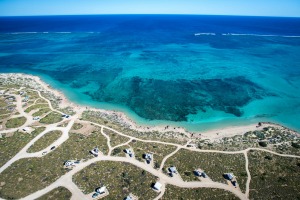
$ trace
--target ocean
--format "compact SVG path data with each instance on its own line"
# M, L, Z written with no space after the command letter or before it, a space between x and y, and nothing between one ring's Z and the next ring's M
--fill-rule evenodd
M125 112L133 120L142 125L167 125L182 126L191 131L199 131L237 125L243 125L265 121L280 123L293 129L300 131L300 18L220 16L184 15L93 15L89 16L42 16L20 17L0 17L0 73L17 72L38 75L46 82L64 93L73 102L98 108Z

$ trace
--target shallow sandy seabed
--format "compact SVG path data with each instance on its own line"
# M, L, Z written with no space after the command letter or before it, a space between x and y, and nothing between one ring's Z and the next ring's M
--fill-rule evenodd
M263 122L261 126L258 127L257 124L244 125L240 126L229 126L225 128L213 129L201 132L192 133L181 127L163 126L141 126L137 124L123 113L122 112L112 111L90 107L91 106L82 106L74 103L67 99L65 95L61 92L53 88L48 84L42 81L40 77L26 74L17 73L9 73L5 74L0 74L0 78L11 79L19 79L24 81L25 84L25 79L31 79L34 81L26 81L26 84L31 87L39 90L49 92L56 96L60 100L59 105L60 108L71 107L75 110L78 116L85 111L95 111L105 115L111 116L115 118L119 124L126 126L138 131L147 132L157 131L162 133L171 131L184 134L190 137L191 136L194 138L200 138L214 140L220 139L226 137L231 137L235 135L241 135L245 133L250 131L261 130L265 127L273 126L282 129L289 129L279 124L276 124L267 122ZM294 133L298 134L295 130Z

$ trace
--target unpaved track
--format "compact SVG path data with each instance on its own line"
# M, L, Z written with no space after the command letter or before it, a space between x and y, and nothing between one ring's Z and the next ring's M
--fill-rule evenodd
M162 171L162 167L163 168L166 161L166 160L178 152L178 151L182 148L178 146L176 150L169 154L170 155L165 156L161 163L161 165L159 171Z
M250 184L251 179L251 175L249 169L249 165L248 152L246 152L248 151L244 152L245 160L245 167L247 174L246 190L245 194L247 198L249 198Z
M133 159L129 159L125 157L100 156L89 160L86 162L82 163L77 166L71 171L64 175L56 181L49 186L28 196L22 199L27 200L31 200L39 197L49 192L54 188L58 186L62 186L66 185L64 180L71 179L73 175L93 163L100 161L109 161L124 162L132 164L158 177L164 183L173 185L178 187L187 188L198 188L202 187L207 188L217 188L229 191L233 193L241 199L247 199L245 195L238 190L234 188L229 186L229 185L216 182L185 182L181 180L177 179L176 180L156 170L150 166L138 161Z
M100 161L106 161L125 162L136 166L150 173L159 178L159 180L163 185L162 192L154 199L158 199L163 196L165 189L165 185L168 184L183 188L217 188L229 191L231 192L241 199L248 199L249 195L251 176L249 169L248 151L253 150L264 151L276 155L285 157L300 158L300 156L284 154L280 154L266 149L254 148L250 148L239 151L229 151L207 150L193 149L189 148L184 145L152 140L145 140L126 135L111 128L96 123L88 122L100 127L102 135L106 137L109 150L108 156L100 156L79 164L74 169L62 176L57 180L45 188L21 199L28 200L35 199L43 195L60 186L66 187L72 194L72 200L81 200L85 199L85 195L81 191L72 181L72 176L81 170L93 163ZM245 158L245 166L247 174L246 192L245 194L238 190L226 184L211 181L207 182L202 182L198 181L194 182L186 182L181 179L172 178L166 175L161 171L163 166L167 159L177 153L181 149L186 149L190 151L214 153L233 154L244 154ZM45 125L46 129L32 140L19 152L10 160L0 168L0 173L6 169L16 161L23 158L36 157L43 157L42 152L47 151L49 152L50 146L58 146L64 143L69 137L69 133L75 121L78 120L82 110L69 119L63 121L68 121L68 125L65 127L57 127L61 122L55 124ZM115 157L109 156L114 148L128 144L132 139L147 143L155 143L175 146L178 148L163 159L161 166L159 170L154 169L151 165L147 165L134 159L129 159L125 157ZM28 148L35 142L47 133L55 130L59 130L63 132L62 136L57 140L43 150L35 153L27 153ZM22 107L22 101L21 97L17 95L12 95L16 97L17 102L17 106L16 108L20 115L26 117L27 121L24 125L18 128L0 131L0 133L4 133L13 132L19 129L30 125L34 122L31 115L25 113ZM105 128L129 139L128 141L113 148L110 143L110 137L102 130ZM37 92L41 98L47 101L51 110L62 114L63 113L53 108L50 101L42 96L39 91L33 90Z

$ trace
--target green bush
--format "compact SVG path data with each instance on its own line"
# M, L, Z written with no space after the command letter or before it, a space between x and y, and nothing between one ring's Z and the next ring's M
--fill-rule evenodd
M63 132L55 130L57 131L52 131L47 133L44 135L31 146L30 147L30 148L26 151L30 153L34 152L37 152L42 150L50 145L59 138L62 134L62 133Z
M6 124L5 123L6 128L16 128L20 127L26 122L26 118L24 117L19 117L17 118L13 118L8 120Z
M300 193L300 167L296 166L299 162L299 158L292 158L279 156L261 151L255 151L248 154L249 164L249 170L251 174L250 191L250 199L297 199ZM265 159L270 156L272 160Z
M116 155L120 153L121 151L121 149L119 148L115 148L112 153L112 155Z
M233 194L231 192L220 189L208 188L182 188L171 185L167 185L165 193L162 199L183 200L199 200L197 199L206 200L212 200L216 199L227 200L235 200L240 199Z
M260 131L254 131L254 134L260 139L265 139L265 137L264 133L263 133Z
M300 144L296 143L297 142L292 142L291 146L298 149L299 147L300 149Z
M158 194L151 189L151 184L156 182L156 178L151 174L146 171L131 164L122 162L106 161L102 161L93 164L87 167L79 172L73 176L73 181L78 187L82 189L85 194L89 194L96 188L100 186L100 183L106 186L109 192L107 199L122 199L131 193L137 196L141 200L145 200L154 199Z
M271 160L272 160L272 157L268 155L264 157L266 158L264 159Z
M186 171L185 173L184 171L184 175L189 176L192 174L190 171Z
M260 141L259 144L261 147L267 147L267 143L263 141Z
M59 187L55 189L44 195L37 199L35 200L52 200L56 199L63 200L67 200L71 199L72 195L72 193L67 189L63 187Z
M56 123L62 121L62 118L60 113L54 112L52 112L50 113L40 120L40 123L51 124Z

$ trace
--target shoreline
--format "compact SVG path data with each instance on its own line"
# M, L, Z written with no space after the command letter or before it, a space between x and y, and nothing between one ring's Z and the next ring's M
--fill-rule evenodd
M183 127L175 127L167 125L165 126L149 126L139 125L131 119L124 113L119 111L107 110L96 108L90 106L86 106L80 105L70 101L63 92L53 88L52 86L46 83L38 76L28 74L20 73L0 73L0 78L21 79L30 79L39 84L42 88L44 90L52 94L60 100L59 104L59 108L71 107L77 114L75 115L81 115L85 111L90 111L99 112L104 115L115 119L116 122L121 125L137 131L148 132L157 131L162 133L171 132L175 132L183 134L189 137L196 138L215 140L221 139L225 137L231 137L236 135L240 135L250 131L261 130L266 127L272 126L280 129L284 129L289 131L295 134L300 134L298 132L282 125L277 123L267 122L262 122L261 121L262 125L258 127L256 122L255 124L243 125L234 126L234 125L223 128L212 129L203 131L193 132L187 130ZM26 84L32 87L38 88L38 85L32 85Z

